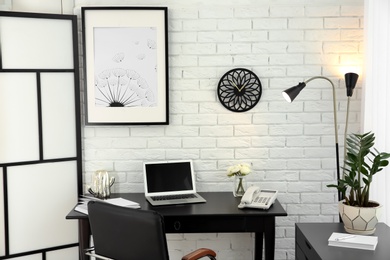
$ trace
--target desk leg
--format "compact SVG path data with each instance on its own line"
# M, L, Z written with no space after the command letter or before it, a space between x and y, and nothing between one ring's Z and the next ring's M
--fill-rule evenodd
M262 260L263 242L263 233L261 232L256 232L255 235L255 242L254 255L254 259L257 260Z
M90 227L88 219L79 219L79 232L79 259L82 260L90 260L90 257L86 255L85 256L84 250L90 246L90 233L91 235Z
M275 217L267 217L269 218L265 218L265 230L264 234L265 246L265 260L274 260L275 248Z

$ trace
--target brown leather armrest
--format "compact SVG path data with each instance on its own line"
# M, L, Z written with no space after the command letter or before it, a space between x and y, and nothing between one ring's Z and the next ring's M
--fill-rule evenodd
M205 248L200 248L182 257L182 260L195 260L203 257L208 256L216 257L216 253L213 250ZM212 259L214 259L213 257Z

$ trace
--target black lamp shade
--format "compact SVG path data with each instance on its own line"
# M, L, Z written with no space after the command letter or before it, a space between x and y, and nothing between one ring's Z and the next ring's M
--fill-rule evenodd
M286 100L287 102L291 102L298 96L301 91L306 85L304 82L302 82L298 84L298 85L285 90L285 91L282 92L283 96Z
M345 75L345 79L347 92L347 96L350 97L352 96L354 88L355 88L359 75L355 73L346 73Z

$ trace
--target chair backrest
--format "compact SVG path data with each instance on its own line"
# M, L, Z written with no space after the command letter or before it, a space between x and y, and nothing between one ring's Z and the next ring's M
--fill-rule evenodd
M122 207L102 202L95 201L91 201L88 205L89 220L93 238L96 253L117 260L152 260L169 260L163 217L155 211L149 211Z

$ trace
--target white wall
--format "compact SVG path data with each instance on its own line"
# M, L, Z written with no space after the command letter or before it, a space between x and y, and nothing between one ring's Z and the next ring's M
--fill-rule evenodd
M73 14L74 0L3 0L11 2L12 8L13 11L30 12L46 13L67 14Z
M147 160L178 159L189 158L194 160L198 186L201 191L232 191L232 180L225 175L227 167L238 162L252 163L254 172L248 177L249 183L279 190L279 199L290 216L277 219L276 242L276 259L294 259L294 223L318 221L327 222L338 221L335 190L328 189L325 185L335 182L335 156L334 147L331 86L325 81L312 81L292 105L287 103L281 98L281 91L310 77L319 75L330 77L337 87L340 155L342 150L346 104L345 87L342 69L346 67L362 67L363 33L363 0L288 0L270 1L248 0L244 1L218 0L213 1L199 0L182 1L178 0L161 1L151 0L109 1L116 5L168 6L169 13L170 126L84 127L84 181L88 186L93 171L104 168L117 177L113 192L143 192L142 161ZM238 114L224 109L217 99L216 88L219 78L227 71L236 67L245 67L257 73L263 85L263 94L259 104L249 112ZM252 259L252 236L248 234L178 234L168 236L171 258L175 259L197 247L207 246L217 250L221 259ZM360 102L361 90L359 85L351 103L350 131L357 131L360 125ZM30 1L13 0L14 8L47 11L45 1ZM107 5L108 1L88 0L75 0L74 13L80 16L80 7L88 5ZM58 7L52 11L58 13Z

